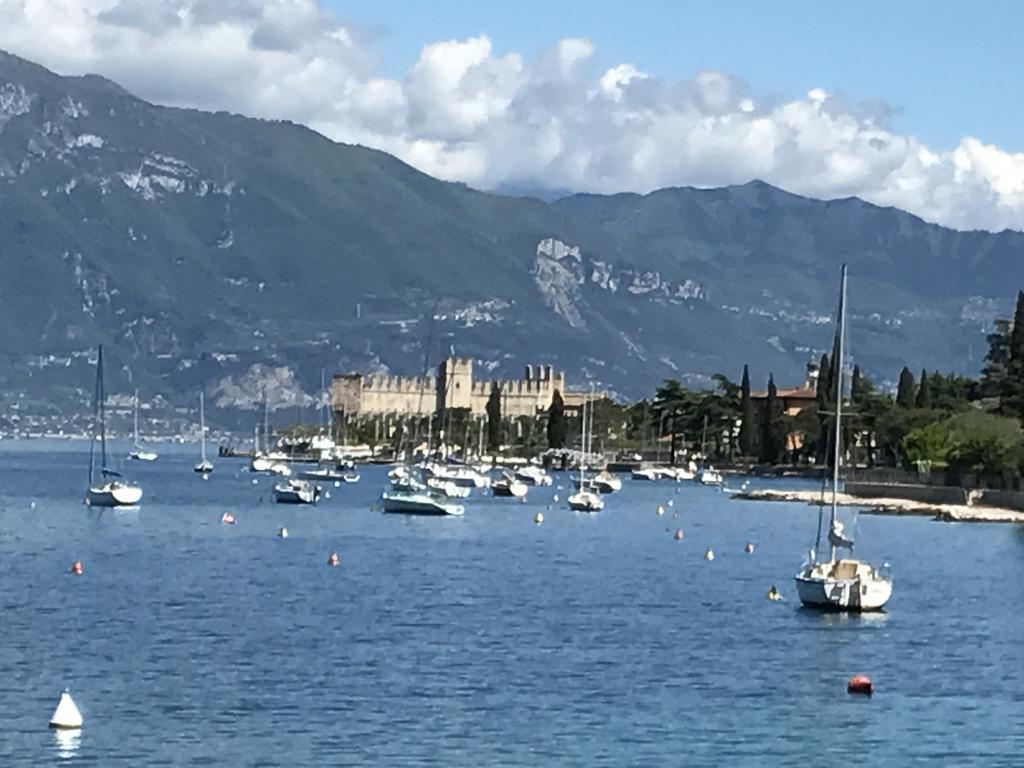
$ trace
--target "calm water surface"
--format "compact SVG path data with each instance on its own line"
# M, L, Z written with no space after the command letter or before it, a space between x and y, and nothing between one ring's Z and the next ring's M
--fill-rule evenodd
M221 459L208 482L191 473L194 449L167 448L156 463L129 467L146 492L138 511L93 511L82 505L87 444L3 442L0 454L0 765L805 765L855 760L858 764L1021 765L1024 748L1024 534L1015 526L938 524L925 519L861 516L856 528L864 557L893 564L896 590L886 615L852 618L799 610L791 579L813 532L815 512L802 505L738 502L707 488L629 482L598 516L577 516L551 500L557 489L531 489L529 503L483 497L470 499L464 519L413 519L370 511L383 485L383 468L367 468L359 485L336 488L318 508L279 507L269 500L269 479L244 472L242 462ZM87 721L79 736L58 737L45 726L64 686L70 687ZM872 674L879 691L872 699L847 695L844 681L860 671ZM787 601L770 604L764 594L773 582L783 589ZM67 574L76 558L86 564L83 578ZM324 560L336 549L343 565L329 569ZM236 526L219 524L225 510L237 515ZM758 543L754 555L742 551L748 538ZM289 527L290 539L275 538L280 525ZM672 499L663 518L655 509Z

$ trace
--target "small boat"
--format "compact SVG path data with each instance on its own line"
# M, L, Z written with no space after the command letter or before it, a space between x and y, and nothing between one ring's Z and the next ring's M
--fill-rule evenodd
M286 477L290 477L293 471L286 464L278 462L274 462L270 464L268 471L271 474Z
M322 490L319 486L300 479L289 479L284 482L274 484L273 489L274 498L277 503L288 504L316 504L321 498Z
M639 469L631 470L631 479L645 481L655 481L661 478L660 472L653 468L643 468Z
M460 516L464 514L464 509L462 505L448 502L436 492L428 491L411 491L407 492L385 492L382 496L382 504L384 512L423 515L454 516Z
M837 558L837 550L846 549L852 553L854 543L838 519L837 497L842 456L842 424L844 391L843 387L847 281L847 267L843 264L836 336L837 361L832 364L836 380L834 393L835 409L831 440L833 455L831 507L827 536L829 547L829 559L819 561L818 556L822 528L824 508L819 509L818 533L808 561L803 564L795 577L798 596L805 607L839 611L860 612L881 610L891 597L893 586L892 580L885 568L877 570L869 563L851 558Z
M103 349L102 344L98 350L96 381L94 399L94 434L90 444L89 469L89 483L84 502L88 505L105 507L132 506L139 502L143 494L142 488L123 481L121 474L108 468L105 435L105 390L103 376ZM100 480L96 483L96 472L95 451L96 437L99 438L101 452L99 471Z
M457 485L450 481L444 481L431 477L426 480L427 487L431 488L443 494L448 498L459 498L461 499L469 497L472 489L469 487Z
M599 493L589 490L584 489L570 495L567 500L569 508L575 511L592 512L597 512L603 510L604 506L604 502Z
M129 454L129 459L133 460L150 462L154 461L158 458L158 454L152 451L146 451L140 447L139 428L139 390L136 388L134 397L133 449Z
M439 480L452 482L458 485L471 488L483 488L490 485L490 478L481 474L469 466L459 466L431 463L426 465L422 468L426 474Z
M207 459L205 437L206 430L205 423L204 394L200 391L200 435L201 459L199 463L194 466L194 472L201 474L205 476L212 472L214 468L213 464Z
M724 479L722 475L712 467L708 467L700 470L695 477L696 481L703 485L720 486L724 484Z
M592 479L592 481L600 493L612 493L621 491L622 487L622 480L616 475L606 470L603 470L595 475Z
M304 470L298 473L301 479L327 482L342 481L348 482L347 478L350 473L336 466L322 466L317 469L309 470Z
M550 486L553 482L552 478L547 474L543 468L537 467L532 465L528 465L517 470L514 474L515 479L528 485L539 486Z
M509 473L503 473L502 478L491 484L493 496L521 498L525 497L528 491L528 485Z

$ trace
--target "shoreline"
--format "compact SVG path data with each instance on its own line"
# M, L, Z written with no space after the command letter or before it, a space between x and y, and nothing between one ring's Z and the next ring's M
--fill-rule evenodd
M907 515L931 517L936 521L945 522L1000 523L1024 523L1024 512L989 506L929 503L897 498L867 498L841 493L837 495L837 505L861 507L869 514L902 516ZM734 499L754 501L789 502L801 502L814 506L821 506L827 503L818 490L788 490L760 489L733 494Z

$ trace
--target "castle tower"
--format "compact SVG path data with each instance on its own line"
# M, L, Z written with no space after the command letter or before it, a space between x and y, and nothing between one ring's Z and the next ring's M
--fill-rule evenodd
M473 360L469 358L463 358L449 357L440 364L438 371L437 394L438 409L470 409L472 405Z

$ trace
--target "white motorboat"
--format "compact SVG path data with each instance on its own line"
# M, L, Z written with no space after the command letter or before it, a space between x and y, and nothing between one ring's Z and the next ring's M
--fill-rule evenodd
M477 472L472 467L430 463L422 467L428 476L436 478L441 481L447 481L462 486L472 488L483 488L490 485L490 478Z
M134 412L133 435L133 449L129 454L129 459L133 460L150 462L154 461L159 457L156 452L144 450L140 447L139 426L139 390L136 389L134 395Z
M551 476L547 474L543 468L531 465L517 469L514 475L515 479L528 485L539 486L550 486L553 482Z
M293 471L286 464L279 462L272 462L269 466L269 473L277 476L290 477Z
M133 506L139 502L143 494L141 487L125 482L119 473L107 467L107 456L105 436L105 390L103 372L103 349L102 344L98 350L96 379L94 399L94 420L93 437L90 441L89 472L89 484L84 501L87 505L104 507ZM100 445L100 461L98 469L99 479L96 475L95 448L98 436Z
M469 497L472 489L470 487L457 485L451 481L441 480L434 477L426 478L426 486L439 492L448 498L456 498L463 499ZM408 489L413 489L410 485Z
M835 373L835 417L830 435L833 449L833 465L830 515L827 536L829 547L829 559L819 561L818 557L823 519L824 507L820 508L816 540L807 561L795 576L796 588L802 604L807 607L838 611L861 612L882 610L891 597L893 585L886 565L880 571L867 562L851 558L837 558L837 550L844 549L852 552L854 545L853 539L847 535L838 517L837 497L842 456L842 422L844 390L845 334L847 282L847 267L843 264L835 348L837 353L832 369Z
M273 489L274 498L277 503L288 504L316 504L321 498L322 490L319 486L301 479L289 479L285 481L274 484Z
M617 492L622 489L622 481L618 476L607 470L603 470L595 475L592 480L599 492L607 494Z
M653 468L639 468L631 471L631 479L645 481L655 481L661 478L660 472Z
M724 479L722 475L712 467L708 467L700 470L695 477L696 481L703 485L720 486L724 484Z
M207 459L205 436L206 432L205 421L204 394L200 391L200 439L201 455L200 462L194 466L194 472L198 473L205 476L212 472L214 468L213 464Z
M382 494L382 504L384 512L423 515L454 516L460 516L464 514L464 509L462 505L448 502L436 492L420 491L411 491L407 492L393 491Z
M347 478L351 473L336 466L321 466L316 469L306 470L299 471L299 477L302 479L326 482L337 482L348 481ZM358 479L358 475L356 475L356 482Z
M502 478L492 483L491 489L494 496L521 498L525 497L528 491L528 485L514 476L508 473L503 473Z

